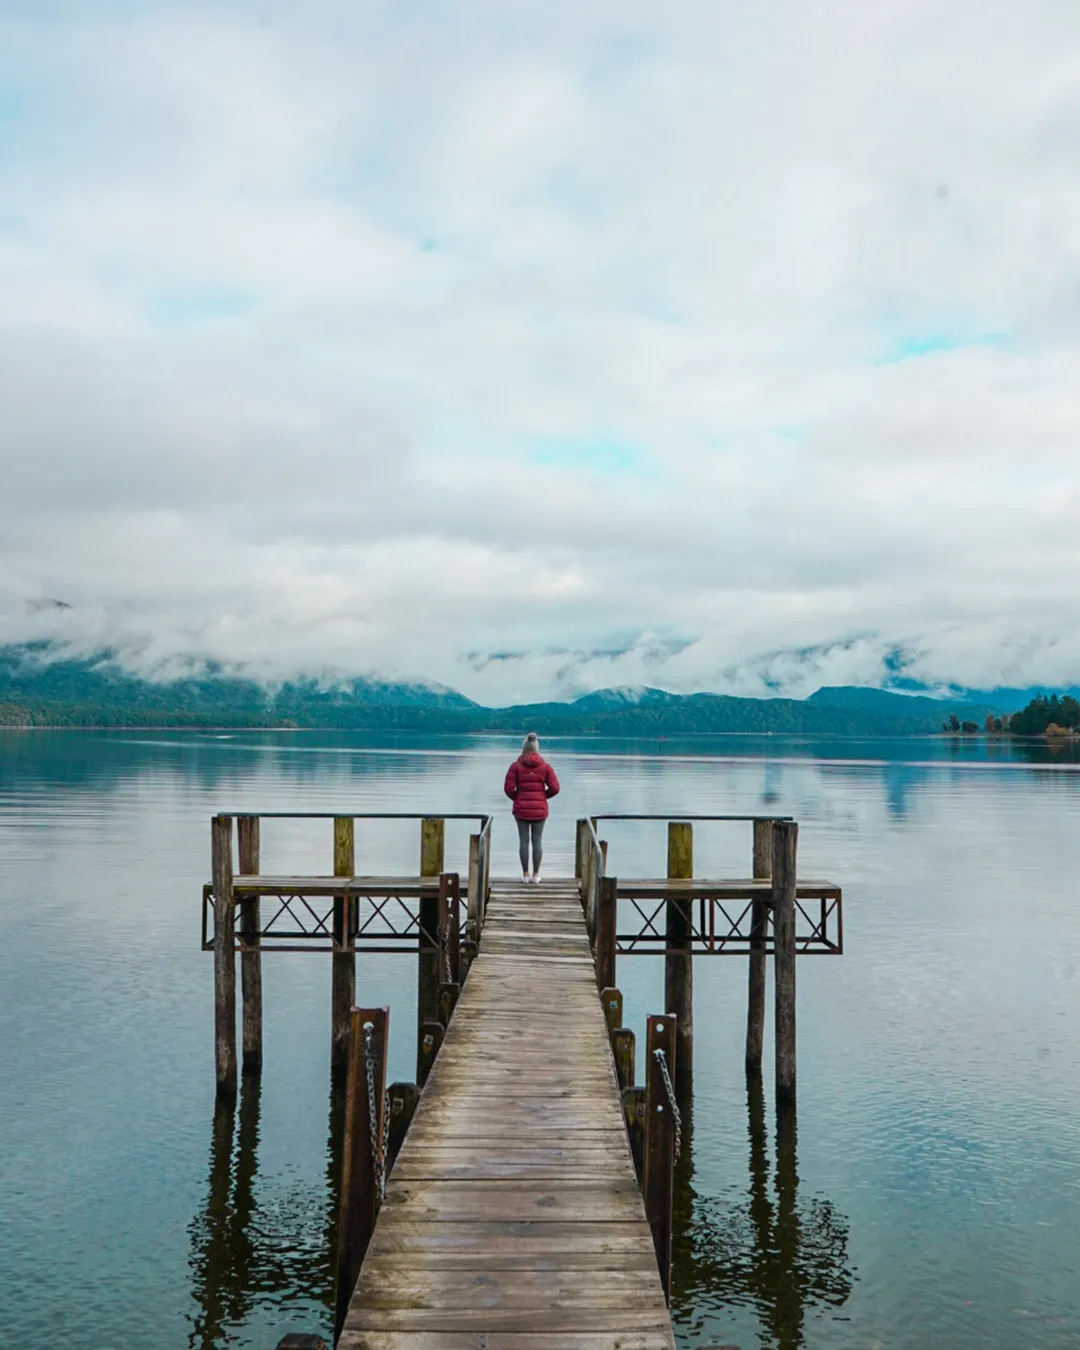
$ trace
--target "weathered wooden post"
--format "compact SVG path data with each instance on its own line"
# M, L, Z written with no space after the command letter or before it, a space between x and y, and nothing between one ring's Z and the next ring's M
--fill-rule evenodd
M261 1074L263 1057L262 1036L262 990L260 936L261 926L260 899L257 894L249 894L241 900L240 911L242 1014L242 1070L244 1074ZM258 875L260 868L260 819L256 816L239 816L237 822L239 871L241 875Z
M491 828L489 824L482 836L482 845L480 865L480 907L479 922L481 933L486 921L486 907L488 900L490 884L491 854Z
M232 817L219 814L211 819L212 880L214 899L215 1050L217 1095L233 1098L237 1090L236 1013L236 989L232 841Z
M620 1090L634 1087L635 1081L636 1038L632 1029L621 1026L610 1031L610 1037L617 1078Z
M609 1034L611 1048L620 1090L634 1085L635 1036L632 1030L623 1027L624 998L622 992L614 987L606 987L601 990L600 997Z
M643 1187L646 1212L652 1232L661 1279L666 1298L670 1293L670 1281L674 1168L679 1130L678 1112L668 1091L669 1082L674 1089L677 1064L677 1027L674 1015L651 1015L647 1022L646 1059L644 1168Z
M423 889L418 904L419 920L417 1022L418 1026L417 1081L422 1083L421 1068L423 1057L421 1046L425 1024L438 1021L439 1009L440 960L439 943L439 878L444 870L445 840L445 820L441 818L425 818L421 821L420 874Z
M644 1162L645 1110L645 1088L629 1086L621 1090L621 1104L631 1152L639 1185L643 1183Z
M477 833L469 836L468 858L466 940L472 943L478 943L480 932L480 907L479 896L480 874L480 837Z
M600 992L600 999L609 1033L622 1027L623 1019L624 998L621 991L613 986L604 986Z
M339 1336L381 1204L385 1178L385 1159L382 1148L389 1023L389 1008L352 1009L351 1016L342 1185L339 1217L335 1327L335 1343ZM369 1101L375 1102L375 1121L371 1120Z
M604 877L600 880L597 916L595 954L597 988L602 991L615 986L616 979L617 897L617 879Z
M577 845L580 852L580 877L582 906L585 913L587 926L592 937L590 904L593 860L593 853L588 821L582 818L578 823Z
M349 1051L351 1010L356 998L355 967L355 951L335 950L332 956L331 1042L331 1075L341 1075L346 1071ZM333 876L352 878L355 872L354 821L352 817L335 817L333 824ZM333 897L333 940L338 948L344 947L353 936L353 913L357 906L356 899L343 894Z
M797 847L798 825L791 821L777 821L772 827L772 914L774 939L776 1101L794 1101L796 1090L796 951L795 934Z
M583 818L579 818L576 823L575 844L575 877L580 883L582 879L585 854L585 841L586 823Z
M465 939L460 943L460 984L464 986L470 969L478 954L478 946L476 942Z
M665 1010L677 1019L678 1053L676 1059L678 1074L674 1075L680 1102L687 1103L692 1092L693 1054L692 899L687 896L669 896L666 903ZM672 821L668 827L667 876L673 880L687 880L693 878L693 825L689 822Z
M418 1057L418 1084L421 1089L426 1082L442 1044L445 1034L445 1027L441 1021L433 1020L421 1024L420 1029Z
M387 1092L389 1103L389 1120L387 1130L387 1148L386 1171L389 1176L403 1143L420 1097L420 1089L415 1083L397 1082L390 1086Z
M766 992L766 948L769 902L766 898L754 898L751 902L751 917L748 986L748 1004L745 1064L747 1072L760 1072L762 1066ZM772 822L768 820L753 820L752 878L757 881L770 879L772 872Z

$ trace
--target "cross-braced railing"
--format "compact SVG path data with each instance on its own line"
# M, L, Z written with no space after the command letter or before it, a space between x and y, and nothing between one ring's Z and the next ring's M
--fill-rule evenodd
M236 921L233 950L242 953L258 950L265 952L391 953L417 950L420 945L437 945L439 933L428 931L421 920L421 897L438 897L438 883L425 885L374 879L366 886L355 881L330 893L323 887L313 891L313 882L297 878L297 885L274 888L275 882L244 887L240 878L233 886ZM202 923L202 949L212 951L215 900L212 883L203 886ZM344 931L335 936L336 901L341 894L354 903L346 904Z
M686 888L646 898L617 891L618 911L616 945L619 955L659 954L668 950L665 925L668 898L691 899L690 946L695 955L746 955L760 936L752 927L756 900L765 900L767 913L763 950L770 954L775 948L769 887L747 882L747 894L740 896L708 894L706 882L690 897ZM796 947L799 954L843 955L842 895L839 889L800 887L796 897Z

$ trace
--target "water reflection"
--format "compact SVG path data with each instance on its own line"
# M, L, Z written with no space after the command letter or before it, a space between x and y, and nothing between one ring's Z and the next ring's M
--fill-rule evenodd
M744 1198L734 1202L715 1197L696 1196L693 1191L692 1130L684 1137L684 1155L678 1166L674 1234L672 1311L681 1330L692 1332L713 1323L713 1316L735 1305L752 1306L759 1318L763 1346L783 1350L795 1350L805 1344L804 1329L807 1313L823 1307L840 1308L851 1293L854 1277L848 1263L849 1224L828 1199L817 1196L799 1199L796 1113L793 1106L777 1113L775 1169L770 1186L770 1158L762 1080L760 1075L748 1077L749 1186Z
M234 1105L227 1102L216 1105L211 1131L206 1205L189 1226L192 1294L197 1307L188 1340L190 1350L215 1350L232 1342L228 1329L243 1325L258 1304L314 1304L324 1309L327 1322L332 1306L331 1254L336 1248L337 1200L344 1094L337 1088L331 1094L326 1191L295 1196L260 1193L258 1182L260 1080L247 1075L242 1081L238 1121Z

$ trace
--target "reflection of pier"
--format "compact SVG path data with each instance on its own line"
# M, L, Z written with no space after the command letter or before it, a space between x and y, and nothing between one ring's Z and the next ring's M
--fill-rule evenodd
M855 1278L848 1263L848 1223L829 1200L816 1196L800 1201L797 1156L797 1121L795 1104L782 1105L777 1113L774 1163L770 1156L763 1088L760 1074L747 1076L748 1095L749 1189L743 1202L733 1205L711 1197L694 1197L691 1184L693 1165L689 1156L677 1173L672 1303L677 1318L682 1308L698 1322L708 1309L720 1316L735 1306L753 1306L761 1324L764 1345L779 1350L796 1350L803 1345L806 1314L821 1307L841 1307L849 1296Z
M256 1200L261 1087L257 1076L244 1076L237 1112L232 1100L217 1100L210 1135L208 1188L205 1208L189 1225L192 1293L198 1308L188 1340L190 1350L216 1350L229 1342L228 1331L246 1321L257 1304L276 1294L292 1303L305 1296L324 1307L329 1320L333 1290L333 1244L336 1238L336 1199L341 1170L341 1121L344 1104L344 1092L338 1087L331 1100L331 1129L327 1172L330 1183L330 1204L322 1193L312 1197L312 1223L290 1223L287 1243ZM306 1243L296 1241L301 1228L311 1236Z

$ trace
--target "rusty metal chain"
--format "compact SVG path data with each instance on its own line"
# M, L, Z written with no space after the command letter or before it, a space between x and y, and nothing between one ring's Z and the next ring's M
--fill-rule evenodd
M670 1109L673 1116L675 1129L674 1152L675 1161L679 1158L681 1151L681 1117L667 1065L665 1051L659 1047L654 1050L654 1057L659 1065Z
M385 1196L385 1172L386 1138L388 1111L385 1097L381 1132L378 1127L378 1118L376 1109L374 1049L373 1037L374 1024L366 1021L363 1025L366 1080L369 1116L369 1140L372 1157L376 1192L381 1204Z

